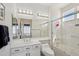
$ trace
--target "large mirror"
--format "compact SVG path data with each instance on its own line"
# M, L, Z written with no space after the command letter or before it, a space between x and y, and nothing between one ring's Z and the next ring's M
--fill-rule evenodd
M13 39L17 39L30 38L32 37L31 32L32 25L32 21L33 20L29 19L17 18L19 19L12 17L12 25L13 35Z

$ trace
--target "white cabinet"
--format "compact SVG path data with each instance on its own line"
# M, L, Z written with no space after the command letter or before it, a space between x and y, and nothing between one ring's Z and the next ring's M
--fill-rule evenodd
M34 44L32 45L28 45L20 47L12 48L11 49L11 55L14 56L40 56L40 44Z
M40 45L39 44L35 44L31 46L31 51L30 49L31 56L39 56L40 54Z

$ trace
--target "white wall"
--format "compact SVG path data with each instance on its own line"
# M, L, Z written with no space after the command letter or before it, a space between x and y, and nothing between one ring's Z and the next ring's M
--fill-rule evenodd
M2 22L0 19L0 24L5 25L6 25L10 28L9 29L10 40L12 40L12 32L11 34L12 30L11 26L12 22L11 16L12 8L12 4L5 4L4 2L5 10L5 18ZM1 55L5 56L9 56L10 54L10 41L9 44L1 49L0 50L0 57Z

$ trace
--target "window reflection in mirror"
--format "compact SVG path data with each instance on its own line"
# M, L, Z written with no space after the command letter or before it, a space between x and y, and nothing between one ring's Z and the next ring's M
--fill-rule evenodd
M16 18L12 18L12 23L13 35L13 39L19 39L17 38L21 39L26 38L31 38L31 26L32 20L28 19L20 19L22 18L18 19L21 21L19 23Z
M12 18L12 25L13 35L13 39L17 39L18 37L18 28L19 30L17 20L16 18Z
M24 24L24 33L23 31L24 35L25 39L26 37L30 37L31 33L31 28L30 24Z

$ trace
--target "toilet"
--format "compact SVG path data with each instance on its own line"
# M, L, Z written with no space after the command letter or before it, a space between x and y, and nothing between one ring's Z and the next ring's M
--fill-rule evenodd
M42 44L42 46L41 51L44 56L54 56L54 52L50 47L48 44Z

